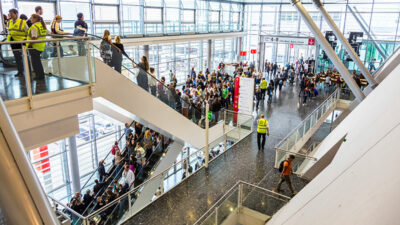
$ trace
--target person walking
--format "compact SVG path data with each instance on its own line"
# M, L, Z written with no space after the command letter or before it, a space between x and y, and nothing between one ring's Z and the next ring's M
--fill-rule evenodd
M10 18L7 23L8 30L7 41L23 41L27 39L27 36L29 28L28 27L26 21L18 18L18 10L14 9L10 9L9 14ZM10 44L17 66L18 73L14 75L17 77L23 77L24 73L23 74L24 68L22 54L22 44Z
M263 101L265 99L266 89L267 91L268 84L267 80L264 78L263 77L260 85L261 94L262 98Z
M289 155L289 157L281 163L279 170L281 171L280 180L277 187L277 192L281 192L281 184L285 181L287 184L293 195L297 194L296 190L295 192L294 190L291 183L290 176L292 173L292 167L293 161L295 158L295 156L293 155Z
M105 63L110 66L112 66L112 48L114 48L119 52L120 52L119 48L115 46L112 42L111 36L109 30L106 29L102 38L102 40L100 44L100 55L104 62Z
M45 78L44 75L44 71L43 66L41 60L41 55L45 48L46 43L44 42L41 42L37 43L32 43L28 44L28 47L31 58L32 66L35 73L35 80L42 80ZM30 19L33 24L32 25L29 29L28 32L27 40L44 40L46 39L47 31L45 22L44 22L42 17L41 17L37 14L32 14L31 18Z
M264 119L264 114L261 114L260 117L261 118L257 120L258 127L257 130L257 138L258 150L260 151L264 151L265 141L266 135L269 136L268 120ZM262 137L262 141L261 143L261 139Z

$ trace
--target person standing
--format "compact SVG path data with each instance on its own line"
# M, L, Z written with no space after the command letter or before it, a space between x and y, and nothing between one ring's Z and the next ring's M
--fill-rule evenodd
M113 46L109 30L106 29L104 32L100 45L100 55L103 60L103 62L110 66L111 68L112 64L112 50Z
M187 88L184 92L184 94L182 96L182 114L187 118L189 118L189 92Z
M261 114L260 119L257 120L258 127L257 130L257 138L258 150L260 151L264 151L265 141L266 135L270 136L269 135L269 131L268 122L265 118L264 120L264 114ZM262 137L262 141L261 143L261 139Z
M137 76L137 84L148 92L149 91L148 78L149 64L148 60L146 56L142 56L141 61L136 67L136 65L134 62L133 65L134 68L139 67L139 72Z
M51 26L51 32L56 35L66 35L70 33L66 32L65 32L62 30L60 25L62 21L62 17L60 15L56 15L56 16L53 20ZM59 47L54 42L55 47L52 54L52 57L57 57L57 47ZM61 44L59 45L60 51L60 56L63 57L63 49L61 45ZM60 37L55 37L58 38Z
M100 160L99 163L98 170L99 178L100 182L104 182L105 179L107 174L106 173L105 168L104 166L105 162L104 160Z
M297 194L296 190L295 192L294 190L291 183L290 176L292 173L292 163L295 158L295 156L293 155L289 155L289 156L286 160L281 163L283 163L282 168L281 174L280 176L280 180L277 187L277 192L281 192L281 184L285 181L287 184L293 195Z
M44 71L43 66L41 60L41 55L45 48L46 43L45 42L41 42L39 43L29 43L28 45L30 56L31 56L32 66L35 73L35 80L43 80L44 78ZM40 16L36 14L32 14L31 18L30 19L33 24L32 25L29 29L28 32L27 40L46 40L47 31L46 26L46 25L43 20Z
M78 13L77 16L77 20L75 21L74 28L74 35L77 36L86 36L88 28L88 26L84 19L83 13ZM77 41L78 47L78 52L79 56L84 56L86 55L85 48L85 43L83 40L79 40Z
M43 14L43 10L41 6L36 6L35 9L36 16L37 15L41 17ZM31 27L34 23L30 18L27 22L28 27Z
M27 39L27 36L29 28L28 27L26 21L18 18L18 11L15 9L10 9L9 12L10 20L8 20L7 24L8 30L7 41L23 41ZM22 54L22 44L14 44L10 44L17 65L18 73L14 75L17 77L23 77L24 73L23 74L24 68Z
M135 176L132 170L130 170L128 165L125 165L124 168L124 172L123 170L122 177L124 178L125 182L129 187L129 188L131 191L134 187Z
M115 70L121 73L122 63L123 59L123 55L125 55L123 43L122 45L120 36L116 36L115 38L115 42L113 43L116 48L112 48L112 64Z

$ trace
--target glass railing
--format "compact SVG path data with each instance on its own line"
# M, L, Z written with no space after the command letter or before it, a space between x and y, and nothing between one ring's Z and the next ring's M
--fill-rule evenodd
M250 212L255 212L262 214L264 222L270 218L291 199L291 198L261 187L243 181L239 181L230 189L210 208L193 225L215 225L224 224L230 216L229 223L235 224L239 221L236 216L245 211Z
M5 100L9 100L27 97L31 98L34 95L57 91L91 84L95 82L94 59L87 52L89 38L85 37L66 37L64 38L56 37L40 41L1 42L1 57L2 65L0 68L3 74L3 78L0 82L0 96ZM45 42L45 46L42 52L36 50L31 46L34 44L42 43ZM9 45L12 44L13 48Z
M203 128L205 128L205 110L206 100L193 90L190 94L192 96L196 96L196 98L188 98L182 93L178 93L174 86L168 85L163 81L161 81L144 69L143 69L141 65L134 62L126 53L122 53L123 62L121 73L123 75L154 96L172 108L186 117L194 123ZM210 109L212 116L209 125L211 127L223 120L222 113L224 109L221 105L210 102ZM97 46L94 45L93 55L102 60L100 50Z
M337 105L336 103L340 96L340 89L337 89L316 109L308 116L294 129L283 139L275 146L275 149L279 149L285 151L294 152L298 152L302 146L297 146L296 144L305 137L308 133L316 130L317 128L315 126L324 115Z
M99 208L93 207L93 212L86 214L87 216L83 218L79 217L74 225L77 224L114 224L131 218L166 192L172 189L180 183L187 179L198 171L204 168L205 163L206 149L205 147L190 154L186 154L181 159L166 169L156 174L152 171L152 177L135 187L133 187L126 193L120 196L111 202L107 203L104 207ZM222 155L235 144L248 135L253 132L249 128L248 121L254 119L249 117L249 120L245 121L241 124L239 123L227 132L221 137L209 143L209 151L208 153L210 162ZM135 204L136 200L141 197L141 194L146 187L146 186L152 182L159 182L160 186L152 198L147 201L144 205L139 205ZM244 118L245 116L239 114L238 116Z

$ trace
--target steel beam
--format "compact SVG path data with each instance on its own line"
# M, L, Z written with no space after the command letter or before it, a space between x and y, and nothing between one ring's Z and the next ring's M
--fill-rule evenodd
M350 74L348 70L343 64L336 54L336 53L332 48L328 42L311 17L305 9L300 0L290 0L296 8L299 13L302 17L312 33L313 33L316 39L325 51L325 52L341 75L360 103L365 97L364 94L358 86Z

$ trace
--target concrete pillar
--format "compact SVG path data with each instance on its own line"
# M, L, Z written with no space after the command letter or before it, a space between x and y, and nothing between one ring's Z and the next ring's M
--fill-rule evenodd
M212 40L210 40L212 39L208 40L208 56L207 54L208 58L207 58L208 60L208 68L211 74L212 70Z
M327 55L333 63L336 69L337 69L348 86L352 91L356 98L361 102L365 97L364 93L363 93L354 80L348 70L343 64L322 33L314 22L311 17L305 9L300 0L290 0L296 8L299 13L302 17L309 28L313 33L317 40L325 51Z
M259 71L263 71L264 65L264 58L265 46L261 39L261 35L260 37L260 40L258 50L259 48L258 63L258 67L257 67Z
M144 55L148 58L146 59L150 60L149 57L149 45L144 45Z
M76 138L75 136L72 136L68 138L69 150L69 164L71 181L72 185L72 189L74 193L76 192L80 192L81 187L80 184L80 175L79 170L78 155L77 151Z
M242 47L243 37L238 37L238 46L237 53L237 57L236 61L238 62L242 61L241 60L240 52L242 51Z
M1 97L0 98L0 156L1 160L0 167L0 178L1 182L0 201L0 207L5 218L8 224L60 224L49 202L47 197L42 188L39 180L27 156L27 153L11 120Z
M362 62L354 50L344 36L340 31L338 27L325 9L323 5L320 0L313 0L314 3L326 21L333 31L336 36L342 44L342 45L346 50L351 58L357 66L368 81L372 88L373 88L378 85L377 81L376 81Z

